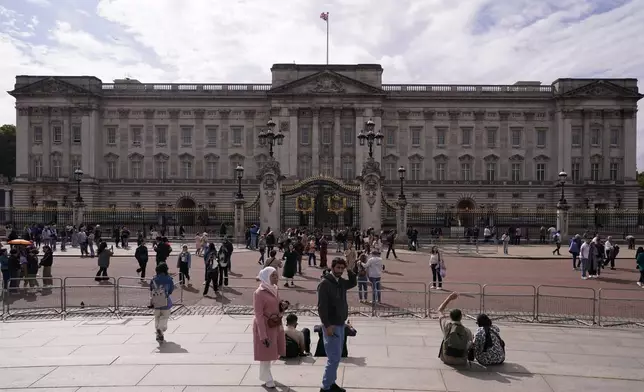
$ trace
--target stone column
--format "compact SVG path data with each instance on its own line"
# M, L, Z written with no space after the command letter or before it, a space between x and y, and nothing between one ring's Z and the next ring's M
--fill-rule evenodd
M50 176L51 151L51 147L53 143L53 128L51 122L51 114L52 110L48 107L41 107L42 113L43 139L42 148L42 176Z
M559 231L563 240L567 239L568 235L568 228L569 218L568 220L569 210L570 206L566 204L557 204L557 208L556 229Z
M334 108L334 127L333 150L333 172L336 178L342 178L342 169L341 156L342 146L344 141L341 132L341 108Z
M381 219L382 197L382 176L379 163L373 159L367 159L363 166L360 178L360 227L363 229L372 228L380 232L382 224Z
M512 151L509 146L510 141L508 117L509 119L509 112L505 111L498 111L499 121L499 126L498 130L499 144L500 148L498 149L500 157L499 156L500 165L499 169L500 173L499 179L503 179L512 180L511 167L508 162Z
M281 229L281 223L280 219L282 206L280 205L281 197L281 188L280 184L283 177L281 173L279 162L274 159L269 159L258 171L257 178L260 182L260 226L263 231L270 227L275 233L279 233Z
M355 159L356 157L355 165L355 169L356 173L360 173L360 167L364 164L365 160L365 156L367 155L366 150L367 147L360 145L357 135L365 128L365 123L363 115L363 110L357 107L355 110L355 138L354 142L355 150Z
M245 221L244 212L245 198L236 198L234 201L235 210L234 208L234 243L244 243L245 237L245 227L244 223Z
M320 153L319 149L320 145L319 126L319 108L313 108L312 111L313 115L312 134L311 138L312 148L312 175L314 176L319 175L320 171Z
M143 134L144 146L144 178L155 178L154 167L154 150L156 145L154 123L155 109L145 109L143 110L145 121L145 125ZM203 120L203 109L201 117ZM197 116L197 109L195 113Z
M17 124L16 129L16 176L27 176L30 170L29 163L29 154L30 156L33 137L33 133L30 126L29 117L29 108L17 108L16 111ZM43 128L43 134L45 131L45 124L42 124Z
M373 120L375 124L375 132L380 132L384 135L385 131L382 126L382 120L383 110L379 108L372 109ZM377 143L374 143L374 148L373 155L375 160L380 163L382 162L383 150L383 146L378 146ZM408 141L408 146L411 144L409 139ZM383 139L382 141L384 146L385 139ZM404 158L407 159L407 153ZM402 158L402 152L400 152L401 156Z
M398 205L397 214L397 224L398 242L406 244L408 240L407 237L407 200L399 197L397 201L397 207Z
M285 149L289 150L288 159L288 172L285 174L290 178L297 177L298 149L300 132L298 125L298 107L289 108L289 134L285 141Z
M170 178L180 178L179 169L179 156L180 136L179 118L181 110L179 109L169 109L168 111L170 118L170 125L168 131L168 144L170 148L170 156L167 176ZM222 119L222 130L223 128L223 119L224 114L220 110L220 115ZM229 170L226 178L231 175L231 170Z
M80 227L84 222L84 213L86 206L86 204L82 202L75 202L73 206L73 221L75 226Z
M634 135L637 135L636 122L636 116L637 108L630 108L628 109L624 109L622 114L623 124L621 136L622 140L620 140L624 153L623 174L625 180L636 180L637 150Z
M534 121L535 113L527 111L523 113L525 118L524 127L524 148L526 153L525 160L525 171L527 175L531 176L530 178L536 179L536 168L534 160L535 156L541 155L540 151L536 150L535 146L536 146L535 126ZM546 180L553 177L553 172L558 173L561 168L557 167L553 168L549 167L546 172ZM549 135L547 135L546 143L549 143Z
M4 191L5 193L4 205L5 209L9 209L11 206L11 191L7 189L7 190Z
M583 126L582 131L582 143L581 178L585 181L590 180L591 176L591 161L590 163L591 149L590 143L591 139L591 123L590 112L582 110L580 112ZM569 115L574 115L577 113L569 113Z

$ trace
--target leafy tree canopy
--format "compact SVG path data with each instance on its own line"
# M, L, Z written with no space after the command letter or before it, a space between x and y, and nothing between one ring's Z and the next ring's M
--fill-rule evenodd
M0 127L0 175L4 175L6 177L11 179L15 177L16 173L16 125L6 124L1 126Z

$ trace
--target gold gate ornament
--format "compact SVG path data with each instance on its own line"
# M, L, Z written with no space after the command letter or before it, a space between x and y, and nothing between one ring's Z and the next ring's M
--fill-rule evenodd
M295 205L296 211L303 213L310 213L313 211L314 201L315 200L312 196L306 195L300 195L296 198L296 202Z
M333 195L328 198L328 205L327 210L332 213L339 214L345 212L347 208L347 197L341 197L337 195Z

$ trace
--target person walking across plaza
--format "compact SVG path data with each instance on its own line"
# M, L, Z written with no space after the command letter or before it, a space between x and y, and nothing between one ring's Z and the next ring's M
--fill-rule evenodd
M581 244L579 251L580 262L581 270L581 279L586 280L589 276L586 275L590 273L590 253L591 249L588 238Z
M272 267L265 267L260 272L257 278L259 286L253 295L254 318L253 323L253 342L254 360L259 362L259 378L265 388L276 388L271 371L272 362L286 355L286 343L282 320L284 310L281 305L277 285L279 277L276 269Z
M150 280L150 288L151 296L150 307L154 309L154 325L156 336L156 340L160 343L164 341L164 334L167 329L168 320L171 314L172 300L170 296L173 292L174 288L174 283L172 278L168 273L168 266L164 263L160 263L155 268L156 276Z
M188 250L188 246L183 244L182 252L179 254L177 262L177 267L179 271L179 284L183 286L187 284L191 286L190 282L191 254Z
M107 242L101 242L98 247L97 251L98 255L97 264L99 268L98 272L96 274L95 280L98 282L108 281L108 269L110 264L110 260L113 254L111 250L107 248Z
M347 291L357 286L357 278L354 272L347 269L346 261L341 258L334 258L331 263L331 271L324 276L318 286L317 292L318 298L318 313L324 329L324 346L327 356L327 360L322 381L321 391L341 392L345 390L336 384L338 366L341 358L344 340L345 326L348 314ZM342 278L346 269L349 279Z
M641 247L638 248L638 253L636 257L636 266L639 271L640 275L639 279L637 283L638 286L643 287L644 285L644 249Z
M218 267L218 281L217 283L219 287L228 286L229 282L230 260L227 249L222 245L219 250L218 256L217 256L216 260Z
M143 282L146 276L146 269L149 256L148 249L145 244L143 240L139 240L138 245L135 251L135 259L137 260L139 268L136 269L137 275L140 275L140 280Z

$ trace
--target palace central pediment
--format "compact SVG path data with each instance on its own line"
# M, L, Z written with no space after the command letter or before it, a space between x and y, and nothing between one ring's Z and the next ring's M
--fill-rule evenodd
M597 80L559 95L562 97L571 98L632 98L639 99L643 97L643 95L637 92L610 82L605 80Z
M22 96L43 96L60 95L64 96L95 95L93 92L87 89L65 81L55 77L47 77L30 84L18 88L8 93L15 97Z
M365 95L385 95L384 91L381 89L332 71L327 70L310 75L281 86L276 87L268 91L268 95Z

